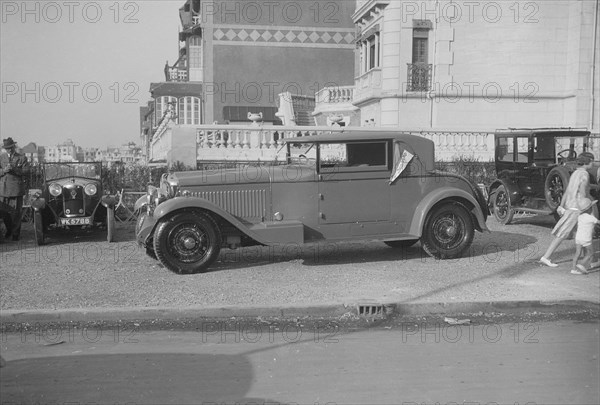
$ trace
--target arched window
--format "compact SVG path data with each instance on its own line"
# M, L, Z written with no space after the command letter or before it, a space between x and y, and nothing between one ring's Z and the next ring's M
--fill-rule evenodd
M154 125L157 126L160 122L163 116L168 109L169 102L172 103L172 106L175 110L175 114L178 114L177 109L177 98L170 96L161 96L156 99L155 104L155 121Z
M187 96L179 98L179 124L188 125L200 125L200 98L191 96Z

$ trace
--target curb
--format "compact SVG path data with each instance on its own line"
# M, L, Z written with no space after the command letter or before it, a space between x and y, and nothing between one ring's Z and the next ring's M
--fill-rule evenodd
M44 310L0 310L0 324L27 323L95 322L161 320L170 321L209 319L213 320L237 318L251 318L293 320L300 318L328 319L335 320L346 317L351 319L414 316L456 315L460 314L495 313L523 314L530 313L567 313L587 311L600 311L600 303L595 301L575 300L547 301L533 300L529 301L466 302L448 303L388 303L369 301L345 304L331 304L308 306L270 307L192 307L182 308L160 307L140 308L132 307Z

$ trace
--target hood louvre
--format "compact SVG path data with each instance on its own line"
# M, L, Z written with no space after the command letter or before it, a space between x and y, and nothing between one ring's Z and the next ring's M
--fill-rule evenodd
M192 192L191 195L197 197L205 199L215 204L236 217L262 219L266 214L266 190L235 190L233 191L206 191Z

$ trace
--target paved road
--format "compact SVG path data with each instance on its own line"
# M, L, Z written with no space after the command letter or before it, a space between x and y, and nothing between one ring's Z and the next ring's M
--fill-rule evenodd
M599 322L559 321L540 323L487 324L472 326L449 326L442 324L396 323L365 330L339 331L332 329L304 330L302 326L281 328L276 325L242 323L224 328L218 323L208 323L196 331L137 332L130 330L42 330L2 335L2 355L8 361L1 370L1 403L208 403L229 404L238 403L359 404L374 403L435 404L463 403L480 404L600 404L599 382Z

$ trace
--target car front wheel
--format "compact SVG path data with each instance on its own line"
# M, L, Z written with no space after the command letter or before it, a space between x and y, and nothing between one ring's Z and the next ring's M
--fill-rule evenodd
M182 274L192 274L206 271L210 265L218 256L221 244L221 233L215 221L205 214L193 212L181 212L161 222L155 231L153 245L156 256L163 265L173 271Z
M514 215L514 211L511 206L510 199L505 186L501 185L494 191L492 199L492 204L493 212L494 216L498 222L505 225L510 223L512 220Z
M421 242L426 253L433 257L441 259L449 259L457 257L470 246L474 237L474 226L472 218L466 207L459 203L446 203L436 207L428 214L423 231Z

